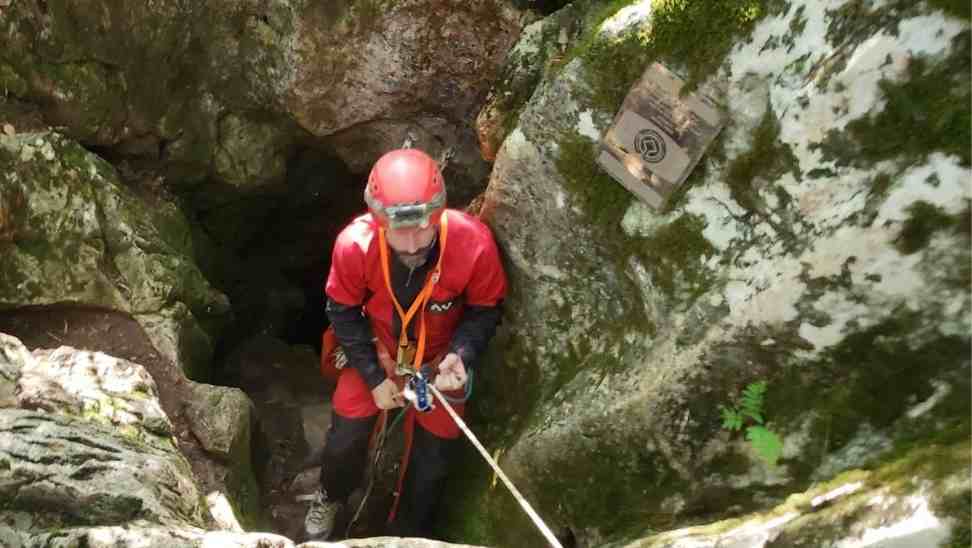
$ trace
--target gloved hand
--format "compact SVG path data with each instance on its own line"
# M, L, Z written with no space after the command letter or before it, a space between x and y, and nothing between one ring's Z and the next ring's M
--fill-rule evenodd
M376 406L380 409L385 410L404 406L404 398L394 381L386 379L372 390L372 395Z
M460 356L455 353L450 353L445 356L439 364L438 368L439 372L434 381L434 386L441 391L448 391L461 389L467 383L467 373L463 362Z

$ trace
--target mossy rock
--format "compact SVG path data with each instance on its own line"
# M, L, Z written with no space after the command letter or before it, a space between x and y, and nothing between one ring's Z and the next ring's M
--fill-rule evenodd
M854 74L836 66L826 75L802 49L819 38L846 57L880 33L885 47L902 59L911 53L895 50L893 28L912 30L920 20L943 26L927 49L947 52L918 67L928 73L949 65L961 27L927 10L893 2L876 11L856 1L826 12L806 3L658 3L649 23L628 10L628 30L596 33L573 44L574 57L543 74L500 150L483 209L506 256L511 285L501 337L479 384L470 417L491 450L503 452L499 462L558 535L580 545L620 544L684 524L719 520L778 505L790 494L853 467L870 466L941 427L945 445L968 435L968 362L959 351L969 342L968 252L968 190L959 181L969 173L937 125L924 153L884 156L881 162L842 163L816 148L815 114L798 91L811 80L846 102L862 91L836 86ZM597 142L631 84L651 60L661 60L701 87L725 77L728 126L668 208L656 212L638 202L594 163ZM463 479L450 538L508 546L536 535L508 495L484 471ZM781 439L779 463L767 465L742 434L724 430L718 406L734 404L747 385L763 380L769 387L760 421ZM731 21L712 49L683 39L708 21ZM850 129L881 119L881 108L863 105ZM621 2L587 14L610 24ZM884 82L872 81L876 97L908 78ZM469 453L465 464L482 469L478 456ZM826 36L806 36L831 22ZM855 22L850 13L869 13L867 22ZM685 61L665 56L684 51Z
M193 262L188 223L175 206L158 199L152 205L121 184L113 167L72 141L57 134L34 134L0 135L0 162L9 167L2 180L4 240L0 244L0 302L6 307L73 302L110 308L142 317L171 314L165 311L181 306L177 331L195 334L176 344L168 357L200 373L207 369L212 350L201 324L217 333L230 308L227 298L212 287Z

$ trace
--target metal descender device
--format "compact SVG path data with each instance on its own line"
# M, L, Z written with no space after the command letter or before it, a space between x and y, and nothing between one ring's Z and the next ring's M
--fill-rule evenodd
M426 376L421 371L417 371L412 368L410 363L413 352L409 352L407 348L402 348L398 353L396 364L396 374L407 378L404 391L405 398L410 401L417 411L422 412L427 412L433 409L433 403L432 396L429 389L429 382Z

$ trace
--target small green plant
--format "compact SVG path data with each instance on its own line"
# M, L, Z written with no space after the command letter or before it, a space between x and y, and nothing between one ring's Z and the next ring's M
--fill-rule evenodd
M731 431L741 431L745 425L746 437L758 455L771 466L775 466L782 452L782 442L777 434L766 428L763 413L764 398L768 384L764 381L749 384L744 390L740 402L732 407L719 406L724 428Z

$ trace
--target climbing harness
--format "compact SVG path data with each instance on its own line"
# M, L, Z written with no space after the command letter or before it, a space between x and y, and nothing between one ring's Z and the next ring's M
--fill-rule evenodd
M563 548L558 540L525 498L516 488L512 482L500 468L468 427L455 411L444 396L434 385L429 385L430 389L434 395L442 404L451 417L491 467L504 483L511 493L546 539L550 545L556 548Z

